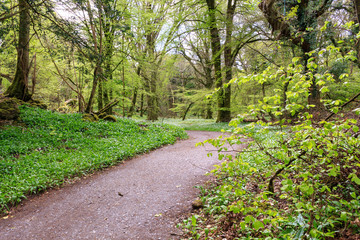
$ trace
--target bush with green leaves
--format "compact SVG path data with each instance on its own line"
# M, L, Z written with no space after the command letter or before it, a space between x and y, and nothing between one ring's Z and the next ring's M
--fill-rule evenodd
M232 145L241 143L246 138L253 139L248 149L238 154L236 158L230 156L212 172L218 179L211 188L203 188L203 196L202 200L206 203L203 217L197 217L197 222L203 222L203 228L212 229L205 238L204 231L193 231L202 227L191 224L183 225L196 239L214 239L222 235L233 238L286 239L324 239L328 237L340 237L347 233L360 234L360 160L360 141L358 137L359 129L354 119L330 122L321 122L321 127L314 125L311 120L311 116L307 115L298 125L277 127L263 123L262 128L255 124L250 124L245 127L235 128L232 136L224 139L214 139L206 141L223 150L227 150L225 143ZM240 120L236 119L231 123L236 126Z
M149 151L166 144L172 144L179 138L186 138L187 134L181 128L165 124L158 124L147 123L141 124L129 119L118 119L118 122L108 122L104 121L94 122L82 121L80 114L62 114L35 108L21 106L21 119L26 127L20 127L8 126L0 130L0 213L4 213L9 207L18 203L29 195L42 191L48 188L61 185L69 179L88 174L92 172L118 163L137 154Z
M315 80L322 89L322 93L326 93L328 84L333 82L332 76L325 72L321 74L311 70L311 61L308 72L303 72L303 67L297 63L298 59L293 62L284 73L284 69L274 71L267 69L261 77L255 75L240 79L239 83L265 77L279 77L284 81L282 87L288 82L287 88L279 89L279 94L266 98L257 105L251 106L248 113L233 120L230 125L234 126L230 137L212 139L205 141L217 147L220 153L220 159L225 159L213 172L216 178L210 187L202 188L202 197L205 207L202 213L197 213L196 221L185 220L182 226L190 237L196 239L216 239L220 237L230 239L309 239L346 238L360 235L360 150L359 123L357 119L345 118L318 122L306 111L312 106L307 106L306 101L308 93L309 81ZM226 154L230 145L235 145L248 143L250 147L234 155ZM327 101L328 107L335 114L339 112L340 101ZM261 119L257 122L246 126L239 124L250 115ZM273 121L269 121L263 114L269 114Z

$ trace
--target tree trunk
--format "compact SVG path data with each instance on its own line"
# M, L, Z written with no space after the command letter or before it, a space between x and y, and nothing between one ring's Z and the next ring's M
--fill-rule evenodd
M226 21L226 37L224 49L225 74L225 83L229 83L233 76L232 73L233 60L232 53L232 42L231 37L232 39L233 25L233 20L236 6L237 0L232 0L228 0L227 8ZM224 89L223 104L221 113L218 117L218 122L230 122L231 118L231 113L230 109L231 105L231 85Z
M213 118L212 105L210 101L207 103L206 110L206 114L205 118L207 119L211 119Z
M97 66L96 66L94 70L93 83L92 89L88 102L85 112L87 113L91 113L93 110L93 102L95 97L97 85L98 85L98 80L101 70L100 64Z
M144 95L142 92L141 96L140 107L140 117L143 117L144 111L144 107L143 109L144 105Z
M360 24L360 0L353 0L354 7L355 13L355 17L354 17L357 23ZM358 40L356 40L355 43L355 47L357 54L357 58L356 63L359 68L360 66L360 41ZM357 32L355 32L355 34L359 34L358 33L360 29L360 26L357 27Z
M29 92L28 86L29 64L29 52L30 30L30 14L29 7L26 0L18 0L20 13L19 18L19 34L17 54L17 62L16 71L14 79L8 89L6 90L5 95L9 97L14 97L22 100L27 101L31 99L31 95Z
M103 88L103 81L104 83L103 79L100 78L98 81L98 94L97 98L98 104L98 109L102 109L104 105L103 104L103 95L104 97L103 91L104 93Z
M134 89L132 101L132 103L129 110L128 117L130 117L131 118L135 110L136 103L137 99L137 92L138 90L136 86Z
M194 103L195 102L191 102L186 109L183 115L182 120L183 122L186 118L187 114Z
M158 108L157 104L156 87L156 73L152 73L150 79L149 87L149 91L147 97L147 120L149 120L153 121L158 120Z
M215 87L219 89L217 97L218 113L217 120L215 121L219 122L222 121L223 108L224 104L224 91L222 88L223 84L221 70L221 45L219 33L216 22L216 16L215 12L216 12L215 0L206 0L208 9L210 35L211 41L212 59L214 67L215 73Z
M284 113L283 118L285 118L285 119L290 117L290 115L289 113L286 109L287 103L288 103L287 99L287 95L286 94L288 90L288 87L290 83L290 80L286 80L288 81L285 81L283 87L283 91L282 96L281 103L283 110Z

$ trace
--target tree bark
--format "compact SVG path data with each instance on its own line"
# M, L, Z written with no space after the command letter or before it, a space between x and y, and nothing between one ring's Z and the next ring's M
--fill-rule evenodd
M104 94L103 87L103 81L104 83L103 79L99 78L98 83L98 94L97 98L98 104L98 109L102 109L104 105L103 104L103 94L104 96L103 92Z
M87 12L89 16L89 20L90 28L93 40L94 47L94 51L96 55L97 60L96 61L96 65L94 70L93 83L92 88L88 102L85 112L90 114L93 110L93 104L99 79L101 77L102 73L102 34L100 30L100 46L98 43L93 17L90 1L88 0L86 2L86 4ZM101 18L100 16L100 20L101 22Z
M129 110L128 117L130 117L131 118L135 110L136 103L137 99L137 94L138 90L136 86L134 89L132 101L132 103Z
M186 118L187 114L194 103L195 102L191 102L186 109L183 115L182 120L183 122Z
M140 105L140 117L143 117L144 111L144 95L142 92L141 96Z
M20 13L19 18L19 35L17 53L17 60L16 71L14 79L8 89L6 90L5 95L9 97L14 97L26 101L30 100L32 96L29 92L28 86L29 66L29 52L30 30L30 12L29 7L26 0L18 0Z
M357 23L360 24L360 0L353 0L355 14L354 18L355 18ZM354 46L357 53L357 60L355 61L358 67L360 67L360 43L359 39L356 39ZM359 32L360 28L358 25L357 30L355 33L356 35Z
M218 91L217 100L218 111L217 122L223 121L224 94L222 77L221 68L221 44L220 40L219 31L217 27L216 15L216 11L215 0L206 0L207 5L208 9L210 36L211 40L212 60L214 66L215 74L215 87L219 89Z
M85 110L86 113L91 113L93 110L93 104L95 96L98 83L98 79L100 74L101 69L100 65L97 65L94 70L93 80L93 84L89 99L87 105L86 109Z
M156 73L151 73L151 76L149 80L149 91L147 97L147 120L149 120L153 121L158 120L158 108L157 104L156 87L157 89L156 82Z
M233 25L233 21L237 0L228 0L227 8L226 21L226 36L224 50L225 73L225 83L229 83L233 76L232 71L233 62L232 49L232 39ZM231 103L231 87L230 85L224 89L223 111L218 119L221 122L229 122L231 119L231 109L230 111Z

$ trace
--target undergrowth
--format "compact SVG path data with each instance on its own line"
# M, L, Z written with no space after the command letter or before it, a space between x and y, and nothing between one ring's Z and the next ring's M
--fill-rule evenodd
M339 239L360 239L360 146L359 117L355 116L348 119L336 114L357 97L343 104L339 101L324 100L321 104L333 113L325 118L312 105L308 105L309 87L314 82L321 87L322 95L328 91L327 84L334 82L332 75L326 72L319 73L313 57L307 62L307 69L299 62L300 58L294 58L292 64L285 68L270 67L259 75L251 74L231 81L240 85L250 81L264 81L280 78L283 84L273 96L267 97L254 106L249 106L249 112L230 122L234 128L230 137L206 140L220 150L220 159L226 159L213 172L216 179L211 186L202 188L202 200L205 206L203 210L187 219L180 225L185 231L187 239ZM228 145L236 145L251 141L248 148L236 155L224 155ZM241 121L250 116L260 121L244 126ZM357 104L353 112L359 113L360 109ZM270 117L273 122L267 122L266 117ZM331 119L335 114L339 119ZM322 117L327 120L319 121Z
M233 127L228 125L228 123L220 122L217 123L214 119L188 119L184 120L178 119L172 119L168 118L161 121L162 122L178 126L184 128L185 130L198 131L206 131L221 132L222 130L226 130L233 129Z
M62 114L35 108L21 106L21 118L25 127L13 126L8 126L0 130L0 213L5 213L9 207L17 204L29 195L37 193L48 188L61 185L67 180L76 177L85 175L95 171L118 163L137 154L146 152L166 144L173 144L177 138L187 138L186 133L180 128L170 125L157 123L153 124L149 123L141 124L128 119L118 119L118 123L104 121L94 122L81 121L81 114Z
M359 131L356 120L352 119L330 122L321 122L322 127L314 126L310 116L297 125L289 127L283 126L276 129L270 124L266 124L260 129L254 124L236 128L232 136L225 139L214 139L206 141L221 149L225 148L224 142L231 145L242 143L246 137L252 140L249 148L234 157L230 155L225 156L227 160L217 167L213 172L217 179L210 187L202 188L202 200L205 204L205 210L184 221L182 226L186 231L189 239L331 239L355 239L360 236L360 161L360 140L357 136ZM232 124L236 125L239 120L234 120Z

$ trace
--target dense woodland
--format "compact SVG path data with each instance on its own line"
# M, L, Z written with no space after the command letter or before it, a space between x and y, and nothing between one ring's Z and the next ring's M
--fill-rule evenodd
M119 103L115 108L117 114L130 117L136 114L141 116L146 115L148 120L155 120L161 117L183 117L187 114L205 118L215 118L221 122L229 122L231 118L248 110L247 106L266 101L275 95L279 95L283 109L295 102L303 109L307 104L314 105L314 109L329 110L333 101L339 104L360 91L357 77L359 73L358 48L358 12L354 1L269 1L105 1L9 1L1 1L0 35L1 65L1 90L4 94L26 100L32 98L43 101L52 109L64 112L89 112L102 108L110 101L118 99ZM299 59L296 63L304 66L301 72L311 71L315 77L308 82L306 95L293 101L287 92L292 91L294 74L290 69L294 59ZM264 109L264 117L274 117L274 110ZM244 81L228 84L233 79L249 79Z
M143 117L152 121L164 118L185 118L190 116L203 119L213 119L217 122L230 122L229 136L206 141L219 148L223 162L213 173L218 178L210 186L202 188L202 209L181 224L189 239L359 239L360 219L360 141L359 137L360 55L360 0L185 0L167 1L135 0L131 1L111 0L5 0L0 3L0 89L3 97L29 101L39 100L53 110L63 113L73 113L76 133L92 135L89 129L105 129L113 125L100 121L98 126L80 121L80 114L113 114L121 117L126 123L128 117ZM67 114L53 115L48 112L22 107L22 119L27 126L40 126L42 113L45 119L62 119ZM4 195L1 211L21 200L26 194L39 191L38 186L30 186L18 195ZM62 132L59 120L54 121L47 131L49 138ZM8 148L5 152L17 158L34 147L23 150ZM133 124L133 128L140 134L148 130L146 124ZM166 143L175 141L174 136L185 136L173 129L174 135L164 137L159 134L159 139L170 138ZM2 157L9 167L17 160ZM246 144L246 150L238 152L236 146ZM9 130L8 136L19 136ZM70 125L67 134L74 134Z

